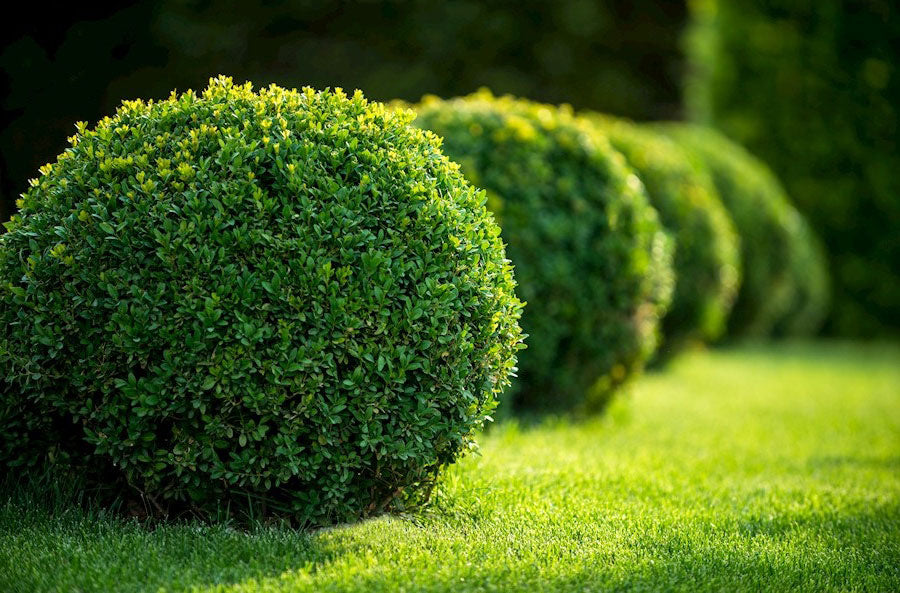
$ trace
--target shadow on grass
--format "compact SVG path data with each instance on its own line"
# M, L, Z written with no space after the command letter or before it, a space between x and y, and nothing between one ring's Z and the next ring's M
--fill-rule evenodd
M313 534L286 528L257 526L247 529L237 529L226 524L206 524L194 521L167 522L130 520L109 511L71 502L33 505L36 497L0 491L0 591L127 591L188 590L196 584L233 583L280 574L286 570L331 561L334 552L319 547Z
M896 539L900 525L900 506L893 503L846 515L784 515L747 521L719 542L693 537L681 531L660 532L654 537L634 541L639 560L625 566L604 550L572 550L570 556L556 563L545 563L543 558L512 565L505 560L518 554L498 546L497 558L440 558L457 569L438 571L435 564L382 565L376 559L338 571L326 566L309 575L284 574L275 579L252 583L266 590L303 583L313 590L335 590L347 587L362 591L392 591L401 586L414 591L669 591L778 591L898 590L900 583L900 540Z
M261 580L255 578L238 585L237 590L298 590L421 591L777 591L897 590L900 585L900 546L891 537L900 525L900 508L893 504L846 516L779 516L749 522L718 543L687 537L684 532L660 532L653 538L635 541L637 560L624 565L605 550L571 550L568 558L526 558L522 562L508 561L518 557L518 550L506 549L498 542L496 556L442 557L401 564L382 561L377 551L368 557L358 554L363 547L353 537L357 550L337 552L324 563ZM212 585L201 592L224 590Z

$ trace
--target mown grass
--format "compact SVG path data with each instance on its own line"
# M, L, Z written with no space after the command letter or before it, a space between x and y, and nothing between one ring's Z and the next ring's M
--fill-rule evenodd
M526 428L506 423L482 438L482 456L465 460L447 474L431 509L413 517L388 517L310 534L277 527L258 527L249 531L197 524L144 525L72 506L51 495L17 487L0 494L0 591L124 591L271 592L294 591L644 591L825 590L900 591L900 348L890 345L815 344L754 347L690 355L640 382L603 417L579 423L548 420Z

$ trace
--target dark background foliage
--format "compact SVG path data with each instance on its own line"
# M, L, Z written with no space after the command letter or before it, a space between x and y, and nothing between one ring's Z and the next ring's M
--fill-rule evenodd
M69 3L54 7L51 15L42 3L20 3L17 18L3 20L0 47L0 221L8 218L28 179L62 150L76 120L94 122L128 97L162 98L172 89L200 88L212 74L225 73L260 84L361 87L371 99L417 101L425 92L447 97L468 93L481 86L534 99L640 119L676 119L685 114L715 124L773 167L829 252L834 294L828 332L840 334L896 333L900 327L900 191L896 145L900 39L896 3L889 0L758 0L722 3L718 12L703 12L716 3L711 0L692 0L696 19L683 53L681 40L690 19L685 1L653 0L360 0L353 2L334 0L165 0L138 2L126 0L118 3ZM680 86L686 74L688 78L683 115Z
M900 120L900 77L897 70L897 57L900 53L900 5L894 0L832 0L813 2L806 0L703 0L692 2L695 13L688 40L691 74L686 90L686 105L694 118L717 127L765 160L780 176L792 198L822 238L829 253L834 295L829 328L833 334L868 335L900 332L900 152L896 146Z
M568 102L579 108L592 108L640 118L672 117L678 115L682 58L677 44L686 13L682 2L565 0L444 1L420 0L378 0L222 1L165 0L158 2L121 2L114 5L70 3L54 9L53 19L48 19L43 4L21 4L26 13L17 19L5 19L0 60L2 107L0 114L0 217L7 219L18 196L41 165L54 159L79 120L92 122L112 112L122 99L165 97L172 88L201 88L209 77L221 73L262 84L338 86L363 89L369 98L418 100L425 93L449 96L471 92L481 86L549 102Z

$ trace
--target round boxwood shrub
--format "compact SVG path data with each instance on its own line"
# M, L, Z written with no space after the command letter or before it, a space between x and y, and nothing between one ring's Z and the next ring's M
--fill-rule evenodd
M163 507L176 503L206 511L258 501L271 510L315 524L351 519L419 501L440 468L467 450L512 372L521 335L517 323L521 307L497 225L484 206L484 194L473 189L440 151L438 138L408 125L413 113L397 113L341 91L285 90L274 85L258 92L218 77L199 95L189 91L160 102L128 102L91 130L80 124L69 148L32 183L0 244L0 337L2 462L7 466L33 465L47 459L104 480L119 479Z
M622 153L644 183L651 202L659 213L662 223L675 241L674 265L676 276L675 290L671 306L663 320L662 327L665 343L661 349L663 355L670 355L689 342L714 340L722 334L739 286L739 241L733 224L708 175L690 154L666 136L628 121L598 114L585 114L608 137L613 147Z
M723 203L730 213L741 238L741 253L743 280L736 304L729 319L729 335L736 337L764 337L772 335L776 325L788 316L796 299L797 284L794 260L799 238L796 212L777 180L768 168L744 149L713 130L687 124L668 124L660 127L683 146L697 154L710 173Z
M499 219L519 284L518 295L528 303L521 323L530 340L520 356L519 378L514 387L513 404L530 409L566 409L601 406L616 387L641 367L655 347L658 320L667 305L672 291L671 245L636 176L603 136L596 134L588 123L575 117L571 110L509 97L495 98L487 89L466 97L447 100L427 96L418 106L416 124L444 137L444 149L474 184L487 189L488 206Z

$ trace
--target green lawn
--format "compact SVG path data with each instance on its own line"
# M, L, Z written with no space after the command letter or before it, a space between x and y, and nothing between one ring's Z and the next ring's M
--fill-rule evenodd
M817 344L749 347L687 355L662 372L643 379L603 417L576 424L548 420L533 427L499 426L481 439L483 456L466 459L447 474L431 508L416 517L388 517L311 534L271 527L245 531L187 523L152 527L48 503L35 504L33 495L0 493L0 591L201 591L377 591L808 590L900 591L900 347L885 345Z

